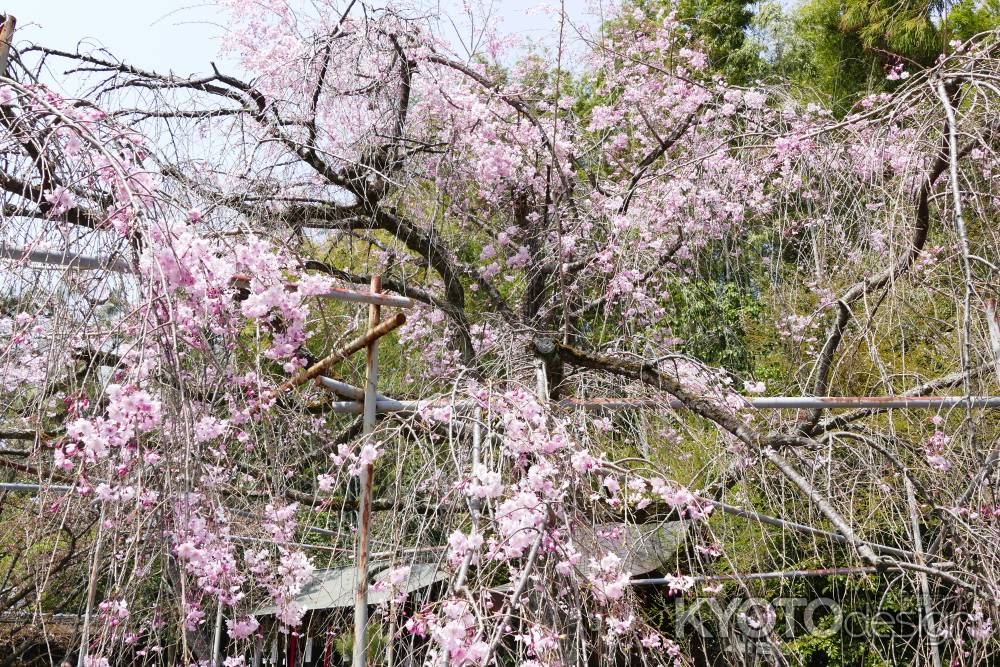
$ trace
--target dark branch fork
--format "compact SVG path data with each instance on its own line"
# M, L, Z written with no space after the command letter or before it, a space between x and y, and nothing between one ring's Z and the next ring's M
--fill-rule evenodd
M481 287L498 311L510 320L514 319L513 312L495 287L473 267L459 264L438 238L411 221L382 206L383 194L371 188L367 176L370 169L362 165L351 165L337 170L321 157L314 146L297 142L281 130L282 123L274 107L251 85L214 69L214 76L187 80L89 56L44 48L45 53L78 60L137 78L118 85L160 88L184 88L219 96L241 103L240 108L223 112L247 114L270 132L274 137L332 185L343 188L356 199L353 205L326 204L289 206L278 215L291 226L349 230L354 229L383 230L394 236L410 250L424 258L441 278L445 289L446 313L456 322L464 360L470 363L474 357L465 310L465 292L461 280L464 276ZM397 155L389 162L390 171L400 168L398 147L403 140L414 64L407 58L397 37L389 36L399 55L400 91L392 136L385 149ZM217 201L249 215L255 214L237 197L211 197ZM167 170L166 174L192 185L178 170ZM315 91L320 89L324 71Z

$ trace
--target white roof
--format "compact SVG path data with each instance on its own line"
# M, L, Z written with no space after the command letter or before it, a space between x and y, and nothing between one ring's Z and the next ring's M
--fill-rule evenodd
M572 539L576 547L584 556L577 567L586 574L591 571L590 559L600 560L607 553L613 553L622 560L621 567L631 575L641 575L655 570L668 569L676 558L678 549L684 542L688 525L685 521L672 521L654 525L643 525L614 523L591 525L583 523L571 526Z
M355 566L317 570L294 600L305 610L328 609L354 606L357 577L357 570ZM368 605L377 605L388 601L402 591L409 593L426 587L449 576L437 563L415 563L408 566L410 570L406 581L394 587L389 585L389 573L394 569L383 563L371 565L370 583L368 593ZM275 614L277 607L270 605L254 611L255 616ZM383 581L386 585L384 590L372 590L371 584Z

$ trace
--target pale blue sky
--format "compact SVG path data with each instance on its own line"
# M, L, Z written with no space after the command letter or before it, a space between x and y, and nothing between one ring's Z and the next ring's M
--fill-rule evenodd
M0 8L18 18L18 31L15 41L29 40L72 51L80 40L92 47L104 47L120 58L136 65L159 70L172 69L179 75L208 72L211 60L221 63L218 54L220 40L225 31L224 17L213 3L186 0L0 0ZM553 18L532 10L546 0L492 0L493 9L503 18L503 31L544 38L553 28ZM567 11L575 22L596 25L593 10L600 0L564 0ZM418 5L434 12L439 4L441 11L460 17L463 0L408 0L407 5ZM547 0L550 6L559 7L559 0Z
M221 17L218 8L207 4L193 4L188 0L99 0L87 2L83 0L0 0L5 11L18 17L16 41L27 40L66 50L74 50L81 39L90 47L104 47L120 58L141 66L173 69L178 75L208 71L208 61L217 59L219 40L225 29L218 23Z

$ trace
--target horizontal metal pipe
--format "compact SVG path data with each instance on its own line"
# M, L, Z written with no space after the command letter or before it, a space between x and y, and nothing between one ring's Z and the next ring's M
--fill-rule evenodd
M976 396L970 397L956 396L934 397L883 396L865 397L832 397L779 396L775 397L759 397L746 399L748 406L753 409L802 409L873 408L896 409L930 409L952 407L963 407L967 404L973 408L1000 408L1000 396ZM561 405L569 407L581 407L588 410L659 409L666 407L680 409L685 407L682 402L674 398L660 399L628 399L608 398L572 399L560 400Z
M389 399L376 401L376 413L415 412L431 405L434 402L426 401L397 401ZM324 405L324 408L336 414L362 414L363 410L363 403L358 401L351 400L334 402ZM437 404L441 406L448 404Z
M746 399L750 409L822 409L871 408L892 409L934 409L969 406L974 409L1000 409L1000 396L950 397L910 397L896 396L864 397L793 397L767 397ZM565 399L559 402L560 406L595 411L607 410L685 409L685 404L675 399L640 399L595 398L591 399ZM381 396L377 402L377 411L381 413L396 412L415 412L426 408L451 407L456 410L463 410L475 407L475 401L457 401L453 403L442 400L394 400ZM323 377L320 382L325 387L346 398L352 398L350 391L359 389L347 384ZM360 404L352 400L330 404L332 411L337 413L360 414Z
M263 544L272 545L277 545L286 548L293 548L319 550L323 551L339 553L351 553L355 550L348 548L333 547L327 545L302 543L287 541L281 541L244 536L232 535L228 538L234 541Z
M13 622L26 623L24 622L37 623L41 618L49 621L56 620L74 620L81 619L82 615L71 613L61 613L39 612L35 609L30 611L8 611L0 613L0 623L11 623Z
M0 258L20 261L25 260L32 262L83 269L96 270L106 270L121 273L132 273L132 268L122 260L88 256L63 252L57 252L34 250L29 251L0 245Z
M877 567L867 566L857 567L839 567L810 570L796 570L759 573L699 576L690 577L697 583L775 579L834 576L845 576L857 574L872 574L878 571ZM629 584L633 586L657 586L675 584L677 580L668 578L630 579Z
M24 483L0 483L0 492L29 493L51 492L56 493L67 493L71 491L73 487L65 485L44 485Z
M359 387L331 378L325 376L321 376L316 379L318 386L329 390L343 397L352 401L364 401L364 390ZM383 395L377 394L378 401L392 401Z
M327 292L317 296L348 302L362 303L386 306L406 308L413 307L414 301L406 297L367 292L360 292L338 288L334 288Z
M956 396L932 397L880 396L882 397L769 397L750 399L751 405L755 408L791 409L800 408L859 408L930 409L950 407L963 407L968 405L973 408L1000 408L1000 396L978 396L966 397Z
M119 259L112 259L70 253L35 250L26 250L0 245L0 258L20 261L25 260L30 262L92 270L105 270L122 273L132 273L132 269L127 263ZM341 301L371 304L403 308L413 307L416 302L409 298L401 296L369 293L337 288L333 288L320 296Z

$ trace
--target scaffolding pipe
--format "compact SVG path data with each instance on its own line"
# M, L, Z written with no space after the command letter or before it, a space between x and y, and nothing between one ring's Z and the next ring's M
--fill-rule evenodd
M65 485L51 485L45 486L37 484L23 483L0 483L0 492L29 493L39 493L43 491L55 493L67 493L72 491L73 487Z
M1000 396L976 396L912 397L906 396L836 397L778 396L746 398L747 407L754 409L838 409L865 408L902 409L929 409L959 407L984 408L1000 408ZM684 408L685 404L675 398L659 399L615 399L595 398L593 399L567 399L560 402L563 406L574 407L582 407L589 410L611 409L672 408Z
M86 603L81 630L80 649L77 667L87 667L88 663L89 639L89 632L96 595L100 564L102 559L103 549L105 510L106 505L102 504L98 521L98 526L93 558L88 578Z
M317 385L351 401L364 401L364 389L355 386L347 383L324 376L321 376L316 379ZM376 394L377 404L390 405L394 405L400 403L380 394Z
M968 406L973 409L1000 409L1000 396L984 396L962 397L958 396L932 397L882 396L874 397L811 397L781 396L777 397L747 398L747 408L754 409L840 409L864 408L887 409L941 409ZM567 408L580 408L590 411L681 409L685 409L685 404L677 399L639 399L594 398L590 399L565 399L558 402L560 406ZM395 400L379 395L376 407L378 413L412 412L441 407L450 407L456 410L466 410L475 407L476 401L416 400ZM359 388L322 376L319 380L319 385L349 399ZM361 414L362 406L356 399L329 403L328 408L334 413Z
M0 245L0 259L6 259L29 262L91 270L105 270L121 273L132 273L133 269L123 260L61 252L37 250L27 250ZM415 300L402 296L370 293L332 287L329 291L317 296L347 302L360 303L402 308L411 308L416 304Z
M377 340L405 323L406 319L404 313L397 313L395 316L372 327L364 334L354 339L315 364L284 383L275 390L276 397L317 377L333 364L342 361L361 349L369 348Z
M406 308L413 307L415 302L407 297L366 292L361 292L333 287L330 291L319 295L321 297L329 298L340 301L369 304L383 306Z
M106 270L119 273L131 273L133 269L123 260L88 256L63 252L18 249L0 245L0 258L18 261L23 261L91 270Z
M727 514L731 514L784 529L792 530L830 539L842 544L849 544L847 538L840 534L804 524L794 522L745 509L712 499L699 497L697 501L711 505ZM881 553L891 554L900 558L909 558L911 553L897 548L862 540L862 543L868 546L875 551Z

